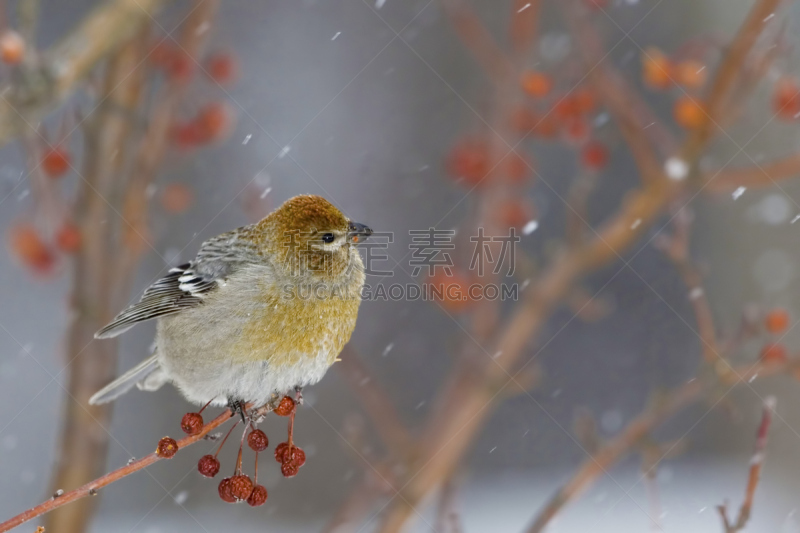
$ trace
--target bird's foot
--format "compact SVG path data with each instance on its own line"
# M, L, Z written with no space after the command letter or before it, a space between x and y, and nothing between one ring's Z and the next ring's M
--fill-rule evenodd
M295 396L294 400L297 405L303 405L304 401L302 393L302 387L296 385L295 390Z
M240 399L228 398L228 408L231 409L232 415L239 414L242 420L246 427L247 423L246 403Z

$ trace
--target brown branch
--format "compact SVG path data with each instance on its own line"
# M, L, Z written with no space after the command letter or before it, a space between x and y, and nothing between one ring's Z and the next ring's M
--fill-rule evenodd
M458 36L466 47L473 55L476 60L492 80L509 78L514 70L509 60L486 27L465 0L441 0L441 4L445 13L450 20Z
M526 529L526 533L541 533L553 517L568 503L574 500L613 465L630 452L654 429L678 412L706 398L716 390L716 382L694 379L668 394L662 401L657 402L635 418L623 429L619 436L609 442L586 460L568 482L558 490L538 513L531 525ZM782 373L791 369L794 363L768 364L759 363L733 369L741 378L734 386L748 383L750 379L761 378Z
M99 5L68 36L48 50L41 53L36 61L21 66L19 76L0 87L0 94L6 95L0 101L0 145L7 143L29 128L26 124L38 124L45 115L68 97L79 83L85 79L99 62L132 38L143 25L148 22L166 0L117 0Z
M0 524L0 533L6 532L28 521L74 501L97 494L98 490L159 461L163 458L153 452L146 456L96 479L77 488L56 496ZM221 414L206 424L198 435L188 436L178 441L179 450L184 448L201 440L210 432L226 422L233 417L229 410ZM263 408L257 412L262 415L266 412Z
M800 152L765 164L760 164L756 166L722 171L707 174L705 190L711 193L729 193L740 187L753 188L760 188L773 186L781 181L800 176Z
M717 507L723 521L725 533L736 533L744 529L751 515L754 498L763 466L768 438L768 434L776 404L776 398L771 396L764 401L762 418L757 432L754 453L751 460L745 497L735 523L731 524L727 515L727 508L724 504Z
M514 0L511 12L511 18L509 32L513 53L518 56L523 56L537 40L537 33L541 9L542 0Z

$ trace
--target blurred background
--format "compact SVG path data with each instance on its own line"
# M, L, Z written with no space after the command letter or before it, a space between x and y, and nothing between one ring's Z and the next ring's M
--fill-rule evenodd
M305 390L294 433L309 458L297 477L285 480L267 454L258 477L270 493L263 508L221 502L216 483L197 474L196 460L216 445L204 441L40 520L48 532L105 531L527 531L558 488L577 478L583 482L547 526L554 532L724 531L717 504L735 517L743 498L765 398L777 397L761 482L756 491L748 531L800 532L796 495L800 489L800 388L794 374L800 314L796 217L800 215L800 176L796 45L797 3L758 0L585 0L528 2L479 0L91 1L3 1L0 136L0 223L8 244L0 257L0 458L0 521L152 451L160 436L181 437L179 420L192 407L169 385L154 393L131 392L109 408L88 408L88 395L151 353L154 324L141 324L115 341L92 341L91 334L173 265L192 259L203 240L258 219L296 193L323 194L353 219L394 236L375 268L393 275L368 277L367 284L424 283L424 275L412 277L410 230L455 230L455 282L466 283L477 227L505 236L513 226L520 237L514 275L486 281L519 284L520 302L365 300L350 345L322 382ZM739 29L760 8L758 35L740 57L725 56ZM678 409L649 418L692 383L702 390ZM286 419L269 416L263 427L274 444L282 440ZM734 80L716 86L719 65L734 64ZM639 439L625 436L633 420L649 424ZM223 471L233 466L235 443L222 452ZM608 463L597 462L608 442L615 454ZM684 233L684 259L670 254ZM708 113L713 134L702 138ZM14 531L34 531L32 522Z

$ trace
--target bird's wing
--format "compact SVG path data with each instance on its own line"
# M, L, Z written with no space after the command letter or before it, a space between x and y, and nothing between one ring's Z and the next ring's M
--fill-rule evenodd
M192 261L169 270L168 274L155 282L145 290L139 302L130 306L115 317L113 321L95 334L95 338L107 338L114 337L131 328L137 323L159 317L174 314L202 304L205 298L213 291L233 272L244 263L254 260L256 255L255 246L249 239L241 239L250 227L244 227L215 237L203 243L196 258Z

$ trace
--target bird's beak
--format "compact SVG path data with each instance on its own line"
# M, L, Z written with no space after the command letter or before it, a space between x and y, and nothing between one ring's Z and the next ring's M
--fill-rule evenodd
M370 236L374 232L368 226L355 222L350 222L348 230L348 240L352 243L356 243L360 242Z

